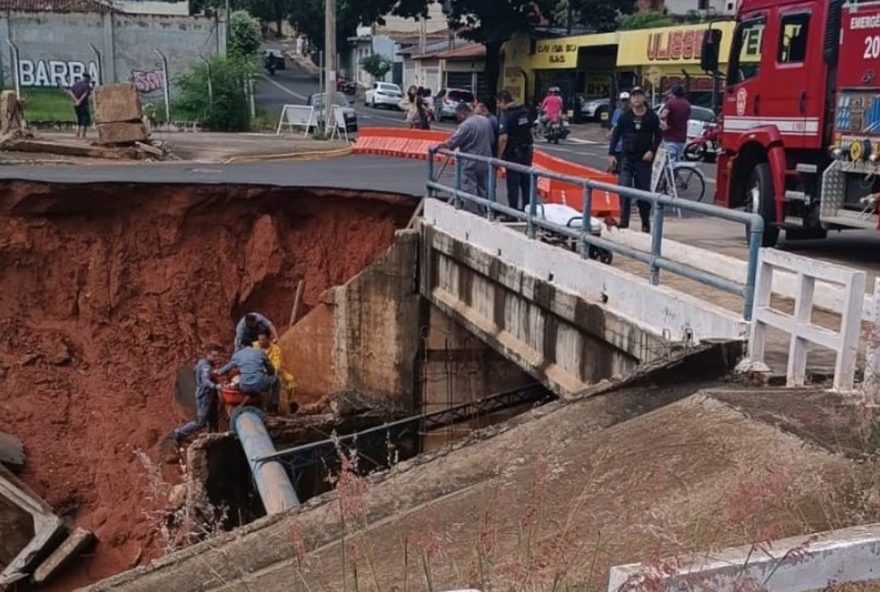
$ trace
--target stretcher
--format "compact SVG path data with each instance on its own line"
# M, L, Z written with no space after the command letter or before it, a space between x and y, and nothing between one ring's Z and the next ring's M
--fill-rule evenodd
M583 228L583 213L565 204L547 203L537 205L538 216L545 221L557 225L579 230ZM541 238L546 242L563 246L577 252L581 252L582 246L579 241L566 237L561 237L548 232L540 231ZM610 265L613 260L613 254L608 250L588 244L588 258ZM601 236L602 220L590 216L590 234L597 237Z

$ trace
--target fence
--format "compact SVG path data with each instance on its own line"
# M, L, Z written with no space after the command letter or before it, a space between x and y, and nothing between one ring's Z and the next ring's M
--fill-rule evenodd
M610 184L605 182L575 177L480 156L435 148L428 151L428 194L439 193L450 196L456 209L468 204L472 210L483 211L490 221L500 214L526 223L527 236L534 240L539 229L579 242L581 254L586 258L592 248L619 254L647 264L650 268L652 285L659 285L661 269L698 282L743 297L743 318L749 322L752 318L755 282L764 223L760 215L746 213ZM661 252L664 219L668 207L743 224L749 228L749 252L747 277L744 285L694 267L665 258ZM560 225L546 220L538 215L539 197L538 186L543 178L571 187L579 188L581 193L581 219L586 222L592 217L594 192L619 195L649 202L652 206L652 236L650 253L616 243L592 234L590 223L582 223L580 228ZM527 211L522 211L499 203L497 197L497 175L501 168L528 175L530 180ZM483 197L462 191L463 166L466 161L487 165L487 195ZM437 155L455 159L454 186L450 187L438 182L435 176Z

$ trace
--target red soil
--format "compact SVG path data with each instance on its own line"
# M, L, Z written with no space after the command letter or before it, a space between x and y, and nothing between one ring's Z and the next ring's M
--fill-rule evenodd
M387 248L395 231L409 219L413 205L397 198L377 196L367 200L349 192L230 187L140 186L53 186L13 182L0 191L0 428L23 439L28 457L23 479L62 515L95 532L99 540L93 556L80 562L50 588L66 591L135 566L161 554L156 520L148 514L165 500L152 501L145 470L134 453L140 448L157 460L160 441L182 418L171 403L176 368L194 362L207 342L231 343L234 323L244 311L260 310L286 327L298 279L305 278L305 311L315 304L320 293L349 279Z

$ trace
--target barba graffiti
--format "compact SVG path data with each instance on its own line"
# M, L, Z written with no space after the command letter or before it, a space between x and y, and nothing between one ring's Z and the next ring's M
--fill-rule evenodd
M88 73L94 81L98 81L98 68L96 62L90 62L55 60L33 60L21 59L18 63L19 84L24 87L59 87L68 88L80 80Z

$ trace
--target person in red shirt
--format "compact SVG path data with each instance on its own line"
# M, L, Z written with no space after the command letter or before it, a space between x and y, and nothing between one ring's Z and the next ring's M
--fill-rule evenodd
M661 128L663 132L663 142L669 159L676 162L682 158L687 137L688 121L691 115L691 106L686 97L686 91L683 85L677 83L671 87L670 97L664 105L661 111Z
M554 123L559 122L564 108L563 100L561 96L561 90L557 87L553 87L549 89L549 93L542 102L541 109L548 121Z

